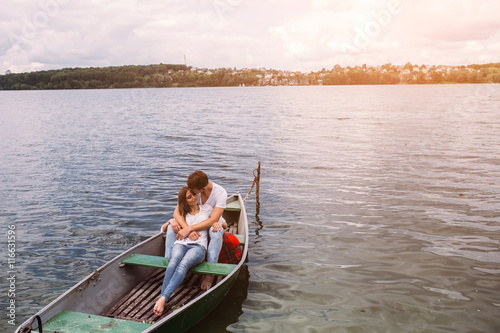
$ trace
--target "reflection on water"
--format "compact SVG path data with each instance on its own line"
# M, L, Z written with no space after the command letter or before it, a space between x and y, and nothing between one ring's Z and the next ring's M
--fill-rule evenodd
M188 330L187 333L206 332L228 332L240 330L237 324L231 326L231 324L236 323L243 312L242 306L247 297L247 292L249 284L249 273L248 266L243 265L237 278L225 298L212 311L206 318ZM246 329L242 328L243 332Z
M56 298L60 293L117 254L155 232L174 210L177 191L191 171L201 169L230 192L247 193L253 180L252 171L261 160L260 207L251 196L247 202L251 233L248 266L248 289L239 281L217 310L197 328L201 331L210 325L216 331L255 332L497 332L500 328L498 313L500 306L500 158L499 85L428 85L423 86L291 87L9 92L0 93L0 154L2 207L0 213L3 225L15 223L19 234L17 245L19 258L18 311L19 322ZM227 316L219 315L229 308Z

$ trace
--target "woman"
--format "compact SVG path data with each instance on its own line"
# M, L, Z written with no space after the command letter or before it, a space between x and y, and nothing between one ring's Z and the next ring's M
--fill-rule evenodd
M154 307L154 312L158 317L163 313L165 304L178 286L180 285L189 269L203 262L206 253L207 245L207 230L198 231L200 235L195 241L188 238L180 239L176 240L172 249L171 257L167 267L162 287L160 297ZM209 218L213 208L208 205L199 205L197 196L186 186L179 191L178 200L178 207L188 226L188 230L192 226Z

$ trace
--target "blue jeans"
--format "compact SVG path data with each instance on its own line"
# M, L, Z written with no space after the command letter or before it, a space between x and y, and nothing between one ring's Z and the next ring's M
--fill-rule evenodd
M163 296L168 300L175 290L181 284L189 269L203 262L205 257L205 249L202 245L194 244L185 245L183 244L174 244L172 251L172 256L169 261L165 274L160 297Z
M223 228L216 232L212 231L212 227L210 227L209 232L209 237L207 261L217 263L219 254L222 247L223 239ZM165 245L165 257L170 259L172 252L172 248L174 243L176 239L176 234L173 230L170 224L167 229Z

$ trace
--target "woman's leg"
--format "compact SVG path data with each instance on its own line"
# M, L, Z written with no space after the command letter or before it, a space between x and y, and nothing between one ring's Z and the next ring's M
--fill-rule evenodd
M187 248L183 257L180 261L176 266L175 271L169 280L169 282L165 289L162 286L162 291L161 296L164 296L167 301L180 284L181 284L187 273L191 268L199 264L204 261L205 255L205 251L204 247L196 244L191 244L186 246ZM175 252L174 250L171 258L174 258ZM174 249L177 247L174 245Z
M161 291L161 296L165 296L164 290L165 291L180 262L181 262L189 248L188 249L188 245L179 244L175 244L172 248L172 254L166 269Z
M185 253L188 249L186 245L179 244L175 244L172 248L172 255L169 261L165 274L163 282L160 296L154 307L153 311L158 317L162 314L164 310L164 306L170 295L168 297L164 294L166 289L169 284L174 273L178 265L184 256Z

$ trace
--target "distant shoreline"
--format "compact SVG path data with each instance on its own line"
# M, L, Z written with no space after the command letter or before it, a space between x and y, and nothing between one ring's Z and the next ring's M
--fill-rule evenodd
M217 69L199 68L176 64L134 65L122 66L81 68L71 68L14 74L7 71L4 75L0 75L0 90L38 90L138 88L191 87L267 86L304 86L327 85L380 85L433 84L490 83L500 83L500 63L462 66L419 66L408 63L403 66L395 66L391 64L387 64L380 66L367 66L343 67L336 65L330 70L324 69L320 71L305 73L298 71L287 71L262 68L242 69L221 68Z

